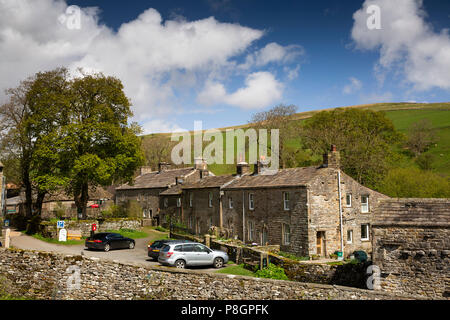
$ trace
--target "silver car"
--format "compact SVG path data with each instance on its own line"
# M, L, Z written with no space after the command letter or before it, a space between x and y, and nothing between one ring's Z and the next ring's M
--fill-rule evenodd
M202 244L193 242L191 243L169 243L163 246L159 254L158 261L164 265L174 266L178 268L184 268L187 266L201 266L212 265L216 268L221 268L228 262L229 258L225 252L211 249Z

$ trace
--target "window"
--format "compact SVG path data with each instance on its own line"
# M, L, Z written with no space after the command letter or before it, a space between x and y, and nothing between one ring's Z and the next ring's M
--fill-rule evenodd
M351 207L352 205L352 196L351 194L347 194L346 197L346 207Z
M283 224L283 244L285 245L289 245L290 243L290 226L287 224Z
M213 219L211 216L209 219L209 227L211 228L213 225Z
M369 239L369 225L367 224L362 224L361 227L361 240L364 241L368 241Z
M213 196L212 192L209 192L209 207L212 207L213 205Z
M350 244L353 242L353 230L347 230L347 243Z
M189 228L192 229L193 227L193 216L190 216L189 219Z
M168 207L168 198L164 198L164 206L167 207Z
M232 197L230 197L228 198L229 206L230 209L233 208L233 201Z
M289 194L288 192L284 192L283 195L284 206L284 210L288 210L290 209L289 204Z
M193 207L193 195L192 191L189 195L189 206L192 207Z
M181 207L181 198L177 198L177 207Z
M248 224L248 237L249 239L247 240L253 240L254 234L254 223L253 221L249 221Z
M361 211L362 213L366 213L369 212L369 196L365 195L366 196L361 196Z
M253 194L249 194L249 210L254 210L254 196Z
M193 252L194 250L194 244L188 244L186 245L182 245L182 252Z

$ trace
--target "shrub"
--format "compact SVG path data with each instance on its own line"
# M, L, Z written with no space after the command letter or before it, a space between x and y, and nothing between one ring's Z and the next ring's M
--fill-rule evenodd
M279 280L289 280L283 268L270 263L266 268L259 270L255 272L256 276L262 278L267 278Z

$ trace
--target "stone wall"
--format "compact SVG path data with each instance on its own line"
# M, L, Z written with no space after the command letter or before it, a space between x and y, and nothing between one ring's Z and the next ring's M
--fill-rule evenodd
M390 199L382 202L373 225L373 244L374 248L373 263L379 267L381 272L381 286L383 290L394 292L403 292L411 294L418 294L431 297L450 297L450 199Z
M140 219L116 218L117 219L97 220L81 220L77 221L67 220L65 222L65 230L80 230L84 238L90 236L91 228L92 224L96 223L97 227L97 232L104 232L108 230L112 230L129 229L137 230L141 228L142 222ZM53 238L57 238L57 228L56 223L52 222L42 222L40 225L40 233L45 237Z
M404 297L366 290L336 286L324 285L236 276L221 274L209 274L186 270L159 267L147 268L115 262L101 261L97 258L89 258L82 256L66 256L49 253L0 249L0 291L16 296L20 296L33 299L84 300L165 299L190 300L226 300L230 299L241 300L291 300L312 299L316 300L343 299L373 300L386 299L410 299L413 297ZM80 281L75 281L78 273Z

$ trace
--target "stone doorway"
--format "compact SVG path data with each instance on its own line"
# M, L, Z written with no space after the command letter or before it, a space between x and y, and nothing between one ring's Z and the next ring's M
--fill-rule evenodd
M326 254L326 244L325 231L319 231L317 232L316 241L316 254L320 256L325 256Z

